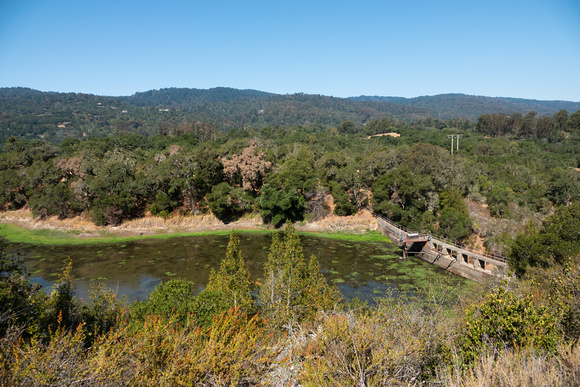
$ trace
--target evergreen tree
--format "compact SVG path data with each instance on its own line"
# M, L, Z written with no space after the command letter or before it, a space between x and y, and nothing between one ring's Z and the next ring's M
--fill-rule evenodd
M321 273L317 259L313 255L308 265L306 263L299 237L291 223L287 222L283 240L279 238L278 234L274 234L267 262L264 267L265 278L261 281L260 286L259 300L266 314L270 315L278 324L295 321L299 321L313 315L319 310L332 308L341 299L337 290L329 287Z
M221 263L217 272L212 270L206 290L211 292L215 292L219 294L223 300L225 305L241 308L245 310L251 310L253 306L252 294L252 285L250 281L249 273L242 255L239 238L235 231L232 230L226 252L226 257Z

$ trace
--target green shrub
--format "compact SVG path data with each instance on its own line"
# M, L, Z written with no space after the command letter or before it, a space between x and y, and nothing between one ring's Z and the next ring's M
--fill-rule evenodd
M226 223L235 220L251 209L254 203L253 197L246 192L242 187L231 187L227 182L223 182L213 187L212 191L206 197L209 206L212 212L217 218Z
M535 305L531 295L519 297L502 286L488 294L482 303L473 305L468 309L464 321L465 327L461 337L460 345L466 363L471 363L491 347L500 350L507 348L531 347L551 352L555 351L561 335L557 327L557 318L545 307Z
M6 254L5 248L4 239L0 237L0 337L4 336L9 328L13 326L23 328L30 333L35 330L36 322L46 298L39 285L35 285L30 282L29 277L24 266L24 262L13 255Z
M173 314L179 316L179 321L186 321L188 313L194 310L195 293L196 289L195 284L191 281L180 279L173 279L165 283L158 285L146 301L137 302L132 305L131 312L131 316L140 320L144 319L149 315L159 315L168 316Z
M149 205L149 210L153 215L162 217L163 218L167 218L179 204L179 201L177 197L172 197L163 192L158 192L155 197L155 200Z
M125 315L126 304L123 300L119 300L115 292L106 288L104 284L100 284L91 287L89 294L89 301L81 305L82 320L85 325L84 328L88 345L100 335L107 333L112 329L118 325L120 320Z
M358 209L350 200L348 195L342 188L338 182L332 181L328 183L334 200L335 209L334 210L334 214L340 216L348 216L356 213Z
M53 285L53 289L42 308L42 312L39 318L42 332L45 336L58 328L63 327L67 329L75 329L82 321L80 303L75 294L75 289L72 274L72 260L69 259L68 264L60 275L58 281Z
M209 289L205 289L194 299L192 307L192 321L197 325L203 327L210 327L214 317L226 311L231 307L225 297L223 293Z
M266 183L262 188L261 193L257 200L260 207L260 213L265 223L270 223L278 227L287 220L294 222L303 220L304 212L306 208L307 204L303 195L298 193L296 189L290 189L287 191L282 189L278 190Z

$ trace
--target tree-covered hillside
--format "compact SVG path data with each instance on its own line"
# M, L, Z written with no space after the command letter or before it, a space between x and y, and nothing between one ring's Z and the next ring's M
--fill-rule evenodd
M411 122L421 119L437 119L468 118L473 121L483 114L504 114L536 112L540 115L552 115L563 108L572 113L580 108L580 103L560 101L538 101L515 99L480 97L452 94L408 99L392 97L360 97L348 99L305 94L280 95L253 90L240 90L229 88L216 88L208 90L177 88L146 91L125 97L109 97L84 94L44 92L23 88L0 88L0 142L10 137L42 138L52 142L58 142L67 137L100 137L119 132L128 132L146 135L182 131L184 124L212 125L223 131L238 128L296 125L330 127L335 127L345 121L351 121L357 125L363 125L370 121L386 117L390 119Z
M351 99L358 101L369 101L386 102L428 109L433 112L433 118L448 119L456 117L468 118L475 121L482 114L502 113L507 114L518 112L525 115L531 111L535 111L540 115L553 115L558 111L563 109L573 112L580 109L580 102L560 101L546 101L515 98L476 96L461 94L443 94L432 96L424 96L412 98L394 97L366 96L352 97Z
M202 89L178 88L168 88L135 93L131 96L121 98L132 104L139 106L157 106L181 108L188 108L209 103L242 99L262 99L274 94L255 90L240 90L231 88L219 87L206 90Z

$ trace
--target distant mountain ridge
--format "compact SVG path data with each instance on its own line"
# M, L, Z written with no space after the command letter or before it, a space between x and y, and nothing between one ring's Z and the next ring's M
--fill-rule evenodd
M409 122L430 117L442 119L468 118L475 122L482 113L527 113L533 110L542 115L551 115L565 108L570 114L580 109L580 102L558 101L542 101L513 98L498 98L453 94L445 94L412 98L369 96L342 98L302 93L283 95L248 89L244 90L224 87L208 89L169 88L139 92L130 96L110 97L79 93L44 92L26 88L0 88L0 141L12 136L58 140L67 137L103 136L117 130L128 130L146 135L157 134L160 125L168 122L175 126L180 123L196 121L213 123L221 130L251 126L257 128L280 125L310 125L335 126L348 120L360 125L372 120L388 117Z
M204 89L176 88L166 88L135 93L131 96L119 98L133 104L140 106L164 106L179 107L183 108L201 105L206 103L210 103L241 99L262 99L276 94L261 91L248 89L242 90L224 87L216 87L218 88Z
M564 101L549 101L515 98L478 96L455 93L430 96L423 96L411 98L398 97L366 96L350 97L349 99L363 102L367 101L380 102L385 102L429 109L434 112L434 118L448 119L456 117L467 118L475 120L483 114L500 113L511 114L517 112L525 114L531 111L536 111L540 115L552 115L558 111L564 109L571 113L580 109L580 102Z

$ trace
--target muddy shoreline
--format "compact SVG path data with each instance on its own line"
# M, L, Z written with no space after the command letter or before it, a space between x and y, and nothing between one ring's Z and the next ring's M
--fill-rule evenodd
M59 220L56 216L42 220L33 218L31 210L24 210L0 212L0 223L12 224L30 230L51 230L64 232L74 238L104 238L112 236L136 236L226 230L274 230L273 226L264 224L257 214L245 217L233 222L225 224L211 214L207 214L191 216L179 216L166 219L150 216L128 221L118 226L96 226L85 216L79 216L74 218ZM309 232L337 232L360 233L377 230L377 222L373 215L365 208L355 215L345 217L330 215L320 220L309 222L299 222L294 225L298 231Z

